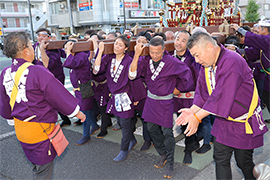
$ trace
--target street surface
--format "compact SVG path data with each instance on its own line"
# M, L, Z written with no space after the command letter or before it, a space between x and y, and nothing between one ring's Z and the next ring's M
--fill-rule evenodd
M146 152L139 151L143 143L143 139L141 135L141 121L137 122L136 138L138 142L125 161L117 163L112 160L120 152L121 131L113 131L112 128L108 128L108 135L101 139L96 139L97 132L91 136L92 140L84 145L76 147L75 143L82 135L82 126L72 125L63 128L64 133L70 143L68 147L63 154L55 159L54 164L55 166L53 179L164 179L162 174L166 171L166 166L160 169L156 169L154 165L158 157L158 154L153 146ZM19 142L16 137L14 128L8 125L4 119L0 117L0 180L21 179L32 179L32 173L31 164L26 158L21 147ZM176 138L177 145L175 151L175 175L172 179L181 179L206 180L215 179L215 170L212 156L213 154L213 145L210 151L202 155L193 153L193 163L187 167L181 163L184 155L183 150L184 150L183 135L181 135ZM265 134L265 146L254 150L254 158L255 164L267 161L270 161L270 131ZM234 158L232 158L232 171L234 180L243 179L240 170L236 167ZM11 64L11 60L0 55L0 72L5 67ZM65 87L72 93L72 86L70 83L67 69L65 69L66 78ZM264 108L264 118L270 118L269 112ZM73 122L77 120L76 118L71 118ZM270 130L270 124L267 124L267 125ZM115 117L112 122L115 123Z

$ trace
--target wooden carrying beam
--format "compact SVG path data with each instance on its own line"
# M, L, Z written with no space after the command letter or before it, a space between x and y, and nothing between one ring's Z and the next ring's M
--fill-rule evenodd
M73 47L71 52L73 53L78 52L89 51L93 51L94 47L93 49L93 42L91 41L80 41L82 42L78 42L74 43Z
M93 51L93 45L92 41L81 41L74 43L74 45L72 51L72 53L78 52L89 51ZM58 49L64 48L63 47L63 45L65 41L51 41L47 47L47 50ZM103 54L113 54L114 52L114 41L112 42L106 42L105 40L104 46L104 50ZM165 41L165 49L169 52L170 52L174 50L174 41ZM142 56L150 55L149 54L149 46L150 45L146 44L141 55ZM135 40L131 40L130 42L129 51L134 51L134 48L136 44L136 42ZM100 40L99 42L101 42Z
M47 42L49 43L46 49L47 50L62 49L63 48L63 44L68 40L62 40L58 41L51 41Z
M175 50L174 45L174 41L165 41L164 45L166 50L169 52L174 51ZM145 46L140 56L145 56L149 55L149 44L145 44Z

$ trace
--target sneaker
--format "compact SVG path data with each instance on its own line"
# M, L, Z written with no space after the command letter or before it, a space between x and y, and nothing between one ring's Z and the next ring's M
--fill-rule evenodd
M166 165L167 159L166 155L162 155L154 166L157 168L161 168L164 167L165 163Z
M123 151L121 150L119 154L113 159L114 161L119 162L124 161L127 157L129 153L129 151Z
M107 131L102 131L96 136L98 137L95 137L100 139L106 136L108 133Z
M79 118L78 120L73 123L73 124L78 125L82 125L83 124Z
M89 136L84 136L76 142L75 145L79 145L77 146L82 145L86 143L91 140L91 137Z
M71 125L71 121L67 122L68 121L62 121L62 124L61 122L60 127L68 126Z
M90 135L94 134L94 133L100 129L100 128L101 127L97 126L93 128L91 128L90 133Z
M135 145L137 144L137 140L135 139L130 141L128 151L132 150Z
M203 144L203 146L197 150L195 152L199 154L203 154L209 151L211 148L210 144Z
M121 126L117 123L112 129L116 131L117 131L121 129Z
M168 178L169 179L173 177L173 165L169 165L167 168L167 169L164 175L164 178Z
M141 151L147 151L151 146L151 141L145 141L143 145L140 150Z
M192 157L191 152L185 152L184 159L183 160L183 164L188 165L190 165L192 162Z

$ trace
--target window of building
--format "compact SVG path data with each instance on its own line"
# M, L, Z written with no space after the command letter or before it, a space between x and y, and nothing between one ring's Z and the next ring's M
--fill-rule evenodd
M163 3L163 1L153 0L148 0L148 8L155 9L160 9L162 6L163 5L159 3Z
M59 2L54 2L56 3L51 3L49 4L50 8L51 14L59 14L60 7L59 6Z
M21 2L23 3L18 3L18 12L25 12L25 11L27 8L27 3L25 3Z
M7 18L7 26L10 28L15 28L16 26L15 18Z
M6 3L6 12L14 12L14 10L13 3Z
M265 11L269 11L270 9L270 4L264 4L263 9Z
M0 3L0 12L5 12L5 8L6 10L5 5L4 3Z
M30 19L26 18L20 18L20 23L21 27L25 27L25 28L29 26L27 26L28 24L28 20Z

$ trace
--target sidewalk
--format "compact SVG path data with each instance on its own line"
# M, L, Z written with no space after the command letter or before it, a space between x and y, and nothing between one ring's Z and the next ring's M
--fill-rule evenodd
M208 180L215 179L215 166L213 160L213 144L212 149L204 154L200 155L196 153L192 153L193 163L187 166L199 172L192 180ZM265 160L270 160L270 130L265 134L264 146L260 148L254 150L254 158L255 164L261 163L267 161ZM183 135L181 135L176 138L176 143L180 145L176 145L175 152L175 162L181 164L184 156L184 151L183 153L184 147L180 144L183 144L183 140ZM105 140L116 143L120 145L122 136L121 131L115 131L111 129L113 128L108 128L108 135L103 138ZM133 148L138 151L139 151L144 141L143 140L142 135L137 135L141 133L141 122L139 119L136 125L137 125L137 129L135 133L136 138L139 143ZM243 178L241 171L236 165L235 158L234 160L234 156L231 161L233 179L237 180ZM64 128L81 133L82 133L82 126L71 125ZM153 145L149 150L144 152L150 155L154 155L158 156L158 155ZM270 118L270 115L267 109L263 109L264 118ZM94 138L100 132L97 132L91 137ZM116 123L116 121L113 117L113 123ZM267 124L268 128L270 129L270 124ZM77 119L75 118L71 121L76 121ZM184 164L180 166L185 166ZM197 174L193 172L192 174ZM182 167L178 167L178 169L180 168Z

